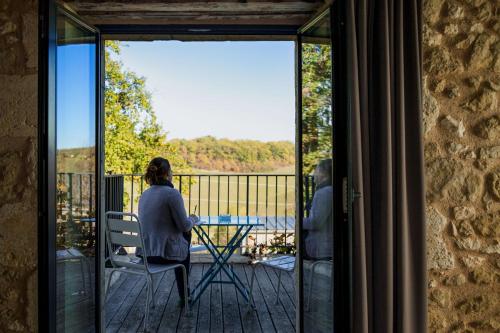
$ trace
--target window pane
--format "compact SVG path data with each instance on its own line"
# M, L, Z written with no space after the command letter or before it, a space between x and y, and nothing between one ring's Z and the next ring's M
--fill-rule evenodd
M96 53L95 34L79 26L61 12L57 17L56 82L56 99L57 155L56 228L57 332L76 332L93 330L94 324L94 265L96 240L95 235L95 192L96 184L95 173L96 157L95 153L96 121L96 78L95 67Z
M332 262L333 254L333 219L332 148L332 70L330 24L330 18L327 14L303 35L302 52L302 140L305 214L303 222L303 242L305 250L300 254L303 261L305 307L304 312L304 327L306 332L333 332L333 311L332 292L333 266Z

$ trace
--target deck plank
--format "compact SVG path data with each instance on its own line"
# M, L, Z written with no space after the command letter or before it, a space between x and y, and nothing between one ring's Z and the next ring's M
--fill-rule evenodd
M176 284L175 279L174 279L169 297L166 305L158 328L158 332L174 332L177 330L177 326L179 322L179 318L184 315L185 315L182 310L178 305L180 299L179 296Z
M185 316L181 317L178 325L177 332L181 333L185 333L190 332L195 333L196 331L198 315L199 302L192 305L189 316ZM191 265L189 280L190 289L192 290L193 287L201 278L203 270L203 265Z
M137 277L126 274L121 274L118 281L116 281L112 288L116 286L115 290L110 289L110 294L106 302L105 321L107 327L111 322L114 317L118 312L122 306L127 306L127 303L125 301L128 295L139 281ZM121 279L122 283L119 283Z
M233 333L238 333L242 332L241 320L239 310L238 302L236 294L237 292L236 287L232 284L223 284L221 290L222 294L223 314L223 322L224 332ZM221 271L221 278L225 281L230 281L226 274Z
M287 281L290 277L289 273L283 271L281 274L282 283L280 289L280 293L279 300L283 307L293 327L295 327L295 318L296 314L295 309L295 305L287 291ZM266 266L264 270L268 276L272 286L276 295L278 284L278 276L279 272L274 269Z
M262 292L263 298L268 308L273 322L277 332L287 332L285 333L296 331L291 323L287 314L281 303L275 305L275 300L276 294L268 276L264 270L263 266L258 265L255 269L256 269L256 281L260 287Z
M118 332L123 322L132 308L134 304L145 285L144 278L137 277L137 282L130 292L126 297L120 308L113 318L107 326L106 331L108 333Z
M211 288L209 287L205 292L199 299L196 303L199 303L198 314L197 324L197 328L196 333L205 333L210 332L210 319L211 307L210 309L211 301ZM203 266L203 274L206 273L210 265L205 263ZM194 287L197 284L193 284Z
M158 331L162 318L164 312L172 292L177 292L175 281L175 275L173 271L171 272L166 272L160 282L155 296L157 304L150 314L149 325L150 331L154 332Z
M293 332L295 323L294 291L292 279L285 277L279 305L274 304L276 292L277 276L275 272L258 267L253 293L256 305L256 310L248 310L246 300L237 291L234 285L228 284L211 284L191 309L190 316L186 317L181 308L177 306L179 299L173 271L165 273L161 279L155 279L156 297L157 303L155 307L150 309L149 327L151 332L179 332L183 333L230 332L247 332L252 333ZM106 314L107 332L142 332L146 294L145 281L139 277L122 274L110 289L110 294L106 303ZM190 286L192 289L209 268L209 264L193 264L190 273ZM252 270L251 266L237 263L234 267L236 273L243 283L249 286ZM226 274L219 274L218 278Z
M138 331L140 327L142 329L145 316L145 311L147 296L147 289L145 285L136 300L136 301L123 322L120 328L119 332L124 333L129 332L133 332ZM159 285L165 273L160 273L162 274L157 274L153 280L153 289L155 296ZM149 313L150 317L154 310L153 305L151 300ZM148 324L151 322L149 320Z
M210 301L210 332L217 333L223 332L223 312L222 303L221 284L213 284L209 287L211 288ZM220 279L220 273L214 278L216 279ZM206 297L206 294L200 297Z
M289 297L291 303L295 306L295 290L294 279L292 278L293 274L296 274L293 272L291 273L282 273L282 288L280 293L283 292ZM266 271L268 274L274 286L276 287L278 279L278 275L277 271L270 268L266 267Z
M254 282L253 292L253 296L255 304L255 310L251 311L254 311L258 317L261 328L263 332L276 332L273 320L272 320L268 306L265 301L257 279L255 279ZM252 275L253 268L249 265L244 265L243 270L244 268L247 278L248 284L250 287L250 282Z
M262 332L258 315L252 308L248 306L248 303L242 295L237 291L238 308L239 308L241 323L244 332L253 333L257 333ZM236 273L240 278L245 285L249 287L249 283L247 279L246 274L242 265L236 265L234 269ZM271 324L271 328L274 329Z

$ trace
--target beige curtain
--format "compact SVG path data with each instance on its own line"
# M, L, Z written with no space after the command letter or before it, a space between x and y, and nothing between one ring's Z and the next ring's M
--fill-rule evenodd
M421 86L421 0L392 1L386 0L348 0L347 36L348 40L349 82L352 129L353 186L360 195L354 202L353 237L353 332L408 333L426 331L426 282L424 172L423 160Z

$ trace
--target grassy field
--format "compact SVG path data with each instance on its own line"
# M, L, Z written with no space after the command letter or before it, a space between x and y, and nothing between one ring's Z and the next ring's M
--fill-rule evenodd
M282 173L288 169L263 175L252 174L246 175L239 175L230 173L213 175L199 173L195 176L183 176L181 181L180 177L174 177L174 186L182 192L187 212L194 213L196 206L196 214L203 216L223 215L221 214L279 217L289 216L293 218L295 214L295 176L291 173ZM124 200L125 204L124 211L138 213L138 201L142 190L148 187L139 175L132 177L127 175L124 181ZM218 228L206 228L211 238L216 244L225 244L233 235L236 227L220 227ZM273 235L274 230L269 230L269 235L262 240L262 236L252 235L269 245ZM295 231L291 229L285 233L292 235ZM194 235L193 243L199 243ZM249 245L247 238L243 244ZM130 193L134 193L133 200Z
M219 215L223 214L238 215L281 216L294 216L295 210L295 177L289 173L276 172L272 174L262 175L253 174L247 175L224 174L210 175L183 176L182 180L178 177L174 177L174 184L176 188L181 190L185 203L186 209L189 213L193 213L196 207L196 215ZM125 183L125 196L124 200L126 204L125 210L137 212L138 202L141 191L148 187L139 176L134 176L133 186L131 176L126 176ZM134 193L132 202L131 193Z

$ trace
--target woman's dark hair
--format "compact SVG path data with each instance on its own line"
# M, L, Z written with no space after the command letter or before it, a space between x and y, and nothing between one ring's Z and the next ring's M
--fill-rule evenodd
M152 159L149 163L146 171L145 178L146 182L150 185L156 185L163 181L167 180L167 178L171 173L171 167L169 161L166 159L161 157L157 157Z
M332 184L332 160L330 157L329 159L325 159L321 160L320 161L318 164L318 168L320 169L322 174L323 174L328 177L327 178L326 182L329 184Z

